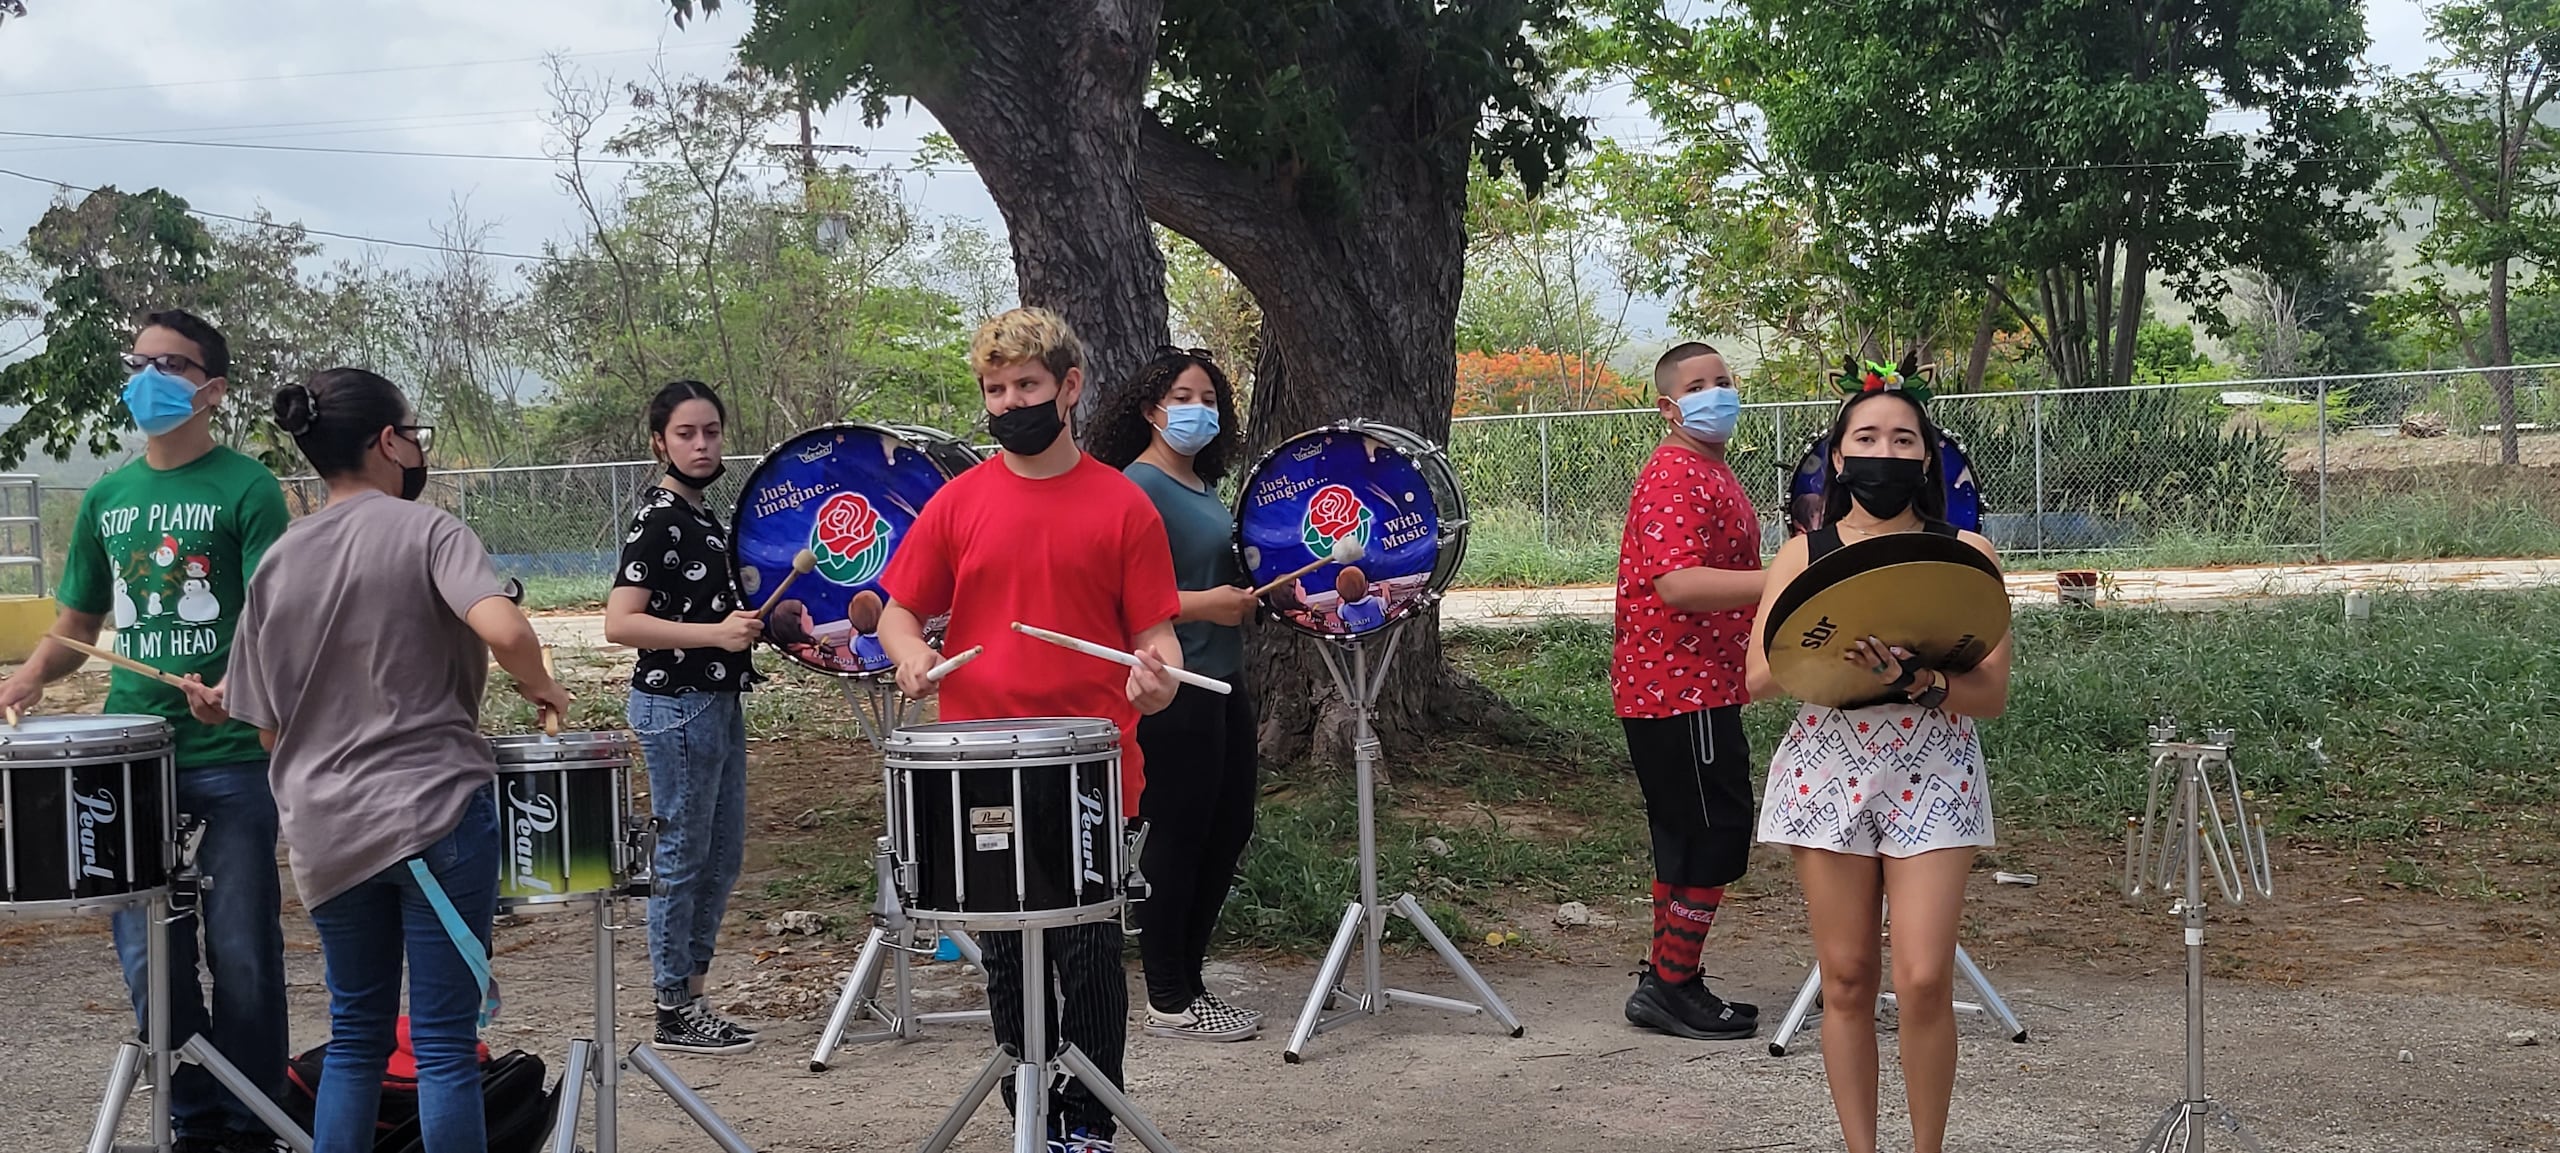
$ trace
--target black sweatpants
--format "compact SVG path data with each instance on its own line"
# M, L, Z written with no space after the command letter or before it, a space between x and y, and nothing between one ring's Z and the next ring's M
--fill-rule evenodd
M1239 677L1233 693L1223 695L1185 684L1167 709L1141 719L1136 733L1145 761L1145 786L1139 807L1149 832L1139 866L1153 893L1134 910L1149 1001L1161 1013L1180 1014L1205 990L1202 974L1211 939L1254 826L1259 787L1256 721L1251 697Z
M1678 887L1717 887L1744 877L1755 827L1755 801L1750 776L1750 755L1741 721L1741 708L1737 704L1659 719L1621 718L1632 762L1645 800L1657 880Z
M1053 1054L1061 1043L1072 1043L1094 1062L1114 1086L1124 1086L1123 1069L1128 1007L1121 927L1116 920L1044 930L1044 948L1051 995L1046 1032ZM998 1043L1020 1053L1023 1045L1023 947L1020 932L988 932L978 936L986 967L988 997L993 1029ZM1108 1108L1079 1082L1071 1080L1050 1095L1051 1128L1060 1132L1080 1126L1107 1138L1117 1126ZM1009 1074L1000 1084L1008 1111L1015 1108L1014 1080Z

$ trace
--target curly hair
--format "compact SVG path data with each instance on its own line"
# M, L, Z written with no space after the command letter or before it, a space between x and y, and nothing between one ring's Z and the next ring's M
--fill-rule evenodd
M1146 417L1147 410L1162 402L1180 376L1196 365L1211 381L1220 428L1216 436L1193 457L1193 468L1202 481L1215 482L1223 478L1241 439L1231 381L1213 359L1194 350L1165 350L1142 367L1131 384L1100 417L1091 436L1090 453L1113 469L1125 469L1145 452L1155 437L1155 427Z

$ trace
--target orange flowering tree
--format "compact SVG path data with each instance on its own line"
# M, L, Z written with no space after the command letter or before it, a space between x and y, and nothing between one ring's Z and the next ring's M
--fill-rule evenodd
M1644 403L1633 383L1605 363L1579 355L1549 352L1534 347L1496 354L1465 350L1459 354L1454 415L1461 417L1532 412L1559 412L1633 407Z

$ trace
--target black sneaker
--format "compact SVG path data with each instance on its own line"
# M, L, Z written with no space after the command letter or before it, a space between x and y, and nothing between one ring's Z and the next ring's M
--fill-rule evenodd
M222 1138L215 1148L220 1153L277 1153L282 1146L278 1139L268 1132L234 1132Z
M720 1013L705 994L694 997L693 1005L701 1016L713 1024L715 1029L722 1029L739 1036L751 1039L760 1038L761 1030Z
M656 1009L657 1024L652 1046L661 1051L716 1055L742 1054L754 1050L756 1039L737 1035L704 1016L698 1009L699 1002L689 1002L684 1006L673 1008L661 1006Z
M1666 983L1648 967L1625 1005L1625 1018L1635 1025L1681 1037L1700 1040L1736 1040L1749 1038L1757 1034L1757 1016L1745 1016L1707 991L1702 981L1695 980L1677 985Z
M1736 1001L1723 1001L1719 1003L1731 1007L1738 1016L1756 1019L1759 1014L1759 1007L1755 1004ZM1704 983L1708 975L1702 973L1695 983L1703 990L1707 989ZM1713 994L1709 993L1710 999L1714 999Z

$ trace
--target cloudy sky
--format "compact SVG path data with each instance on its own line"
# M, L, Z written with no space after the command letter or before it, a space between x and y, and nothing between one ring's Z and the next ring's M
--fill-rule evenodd
M244 215L259 207L317 229L396 240L428 241L456 198L496 226L489 247L521 253L574 231L571 207L544 160L545 54L564 53L571 67L605 77L634 78L657 61L676 71L716 70L746 24L744 0L720 15L677 30L659 0L456 0L433 4L371 0L29 0L30 16L0 26L0 170L0 237L17 238L48 205L58 181L81 186L168 187L205 211ZM932 122L918 111L870 129L848 108L826 113L820 135L828 143L870 146L886 163L901 163ZM2369 0L2376 61L2405 68L2424 59L2423 26L2416 0ZM981 184L965 171L911 175L909 191L931 211L997 221ZM1642 140L1652 133L1620 89L1590 101L1605 133ZM26 133L188 142L180 145L53 139ZM331 240L351 255L358 242Z

